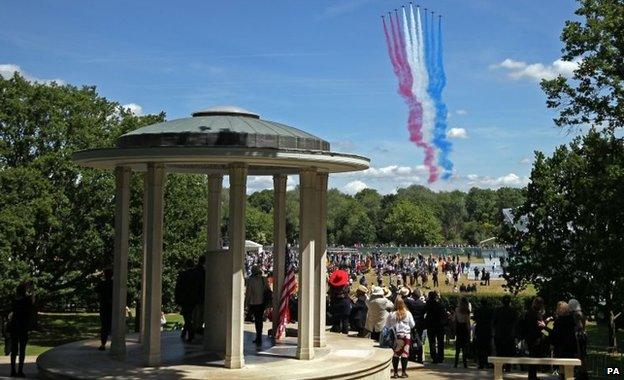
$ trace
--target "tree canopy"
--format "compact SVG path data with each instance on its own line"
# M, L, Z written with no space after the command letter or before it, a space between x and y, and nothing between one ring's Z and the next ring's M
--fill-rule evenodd
M509 242L515 245L511 252L506 279L513 290L521 289L529 283L534 284L540 293L552 301L576 297L584 304L584 309L606 316L609 328L609 346L617 349L615 326L616 311L624 308L624 142L618 133L624 124L624 4L621 0L580 0L576 13L582 20L567 21L561 36L564 46L562 59L579 64L572 78L560 77L542 81L541 85L547 96L547 106L559 111L554 121L557 126L589 131L566 146L559 146L550 158L537 151L524 205L516 210L516 218L528 217L527 230L519 231L510 227L502 232Z

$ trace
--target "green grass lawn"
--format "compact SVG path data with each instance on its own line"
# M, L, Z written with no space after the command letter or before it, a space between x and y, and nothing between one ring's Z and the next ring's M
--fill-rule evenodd
M30 333L29 341L27 347L27 355L38 355L53 347L63 344L75 341L89 339L98 339L100 334L100 321L98 313L39 313L38 319L39 329ZM165 329L173 329L177 323L182 323L182 316L174 312L174 314L167 314L167 324ZM134 320L129 317L129 331L134 332Z

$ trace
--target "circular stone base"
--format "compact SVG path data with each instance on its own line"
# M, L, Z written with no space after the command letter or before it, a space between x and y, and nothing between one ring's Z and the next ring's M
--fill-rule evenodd
M224 367L223 357L203 350L200 337L195 344L186 344L180 339L179 332L162 332L162 364L158 367L143 367L142 347L138 343L136 334L128 336L125 360L114 359L108 351L98 351L99 341L93 340L75 342L54 348L39 356L37 363L40 378L49 379L100 379L104 378L127 379L143 378L162 379L276 379L373 379L378 380L390 378L391 350L376 348L370 339L327 332L327 347L315 349L315 358L311 360L299 360L295 358L296 350L296 338L289 337L282 343L271 347L269 339L265 339L265 344L258 349L252 342L254 335L251 330L254 325L245 325L245 367L241 369L228 369ZM410 370L416 367L410 362Z

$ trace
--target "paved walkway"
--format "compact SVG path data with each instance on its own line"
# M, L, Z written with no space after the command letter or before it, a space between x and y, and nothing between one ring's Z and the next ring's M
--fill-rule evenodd
M37 378L36 356L27 356L25 360L24 372L28 378ZM15 379L10 377L10 356L0 356L0 379Z
M487 371L478 370L473 366L467 369L459 368L453 368L451 364L432 365L426 364L424 369L420 369L412 368L413 364L411 362L408 371L410 378L416 378L420 380L444 380L448 379L453 380L468 380L487 379L492 378L492 370ZM37 378L36 356L28 356L26 359L25 372L28 378ZM0 356L0 379L14 379L7 376L10 372L10 360L8 356ZM516 371L510 374L505 374L505 379L526 379L526 373L521 373ZM540 374L540 379L551 379L555 380L559 377L544 374Z
M420 380L440 380L444 379L457 380L468 380L489 379L493 379L493 370L478 370L475 366L471 366L467 369L461 368L454 368L451 363L451 361L447 359L449 363L446 363L434 365L426 363L425 368L423 369L408 371L410 378L414 378ZM512 371L514 372L504 374L504 379L527 379L527 372ZM560 377L544 373L537 374L541 380L558 380Z

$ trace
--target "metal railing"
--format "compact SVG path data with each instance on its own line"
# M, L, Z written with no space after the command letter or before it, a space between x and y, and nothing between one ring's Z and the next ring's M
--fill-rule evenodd
M590 379L612 379L615 377L611 374L607 374L607 368L618 368L621 375L624 370L624 353L610 353L606 347L589 346L588 348L587 369L588 370Z

